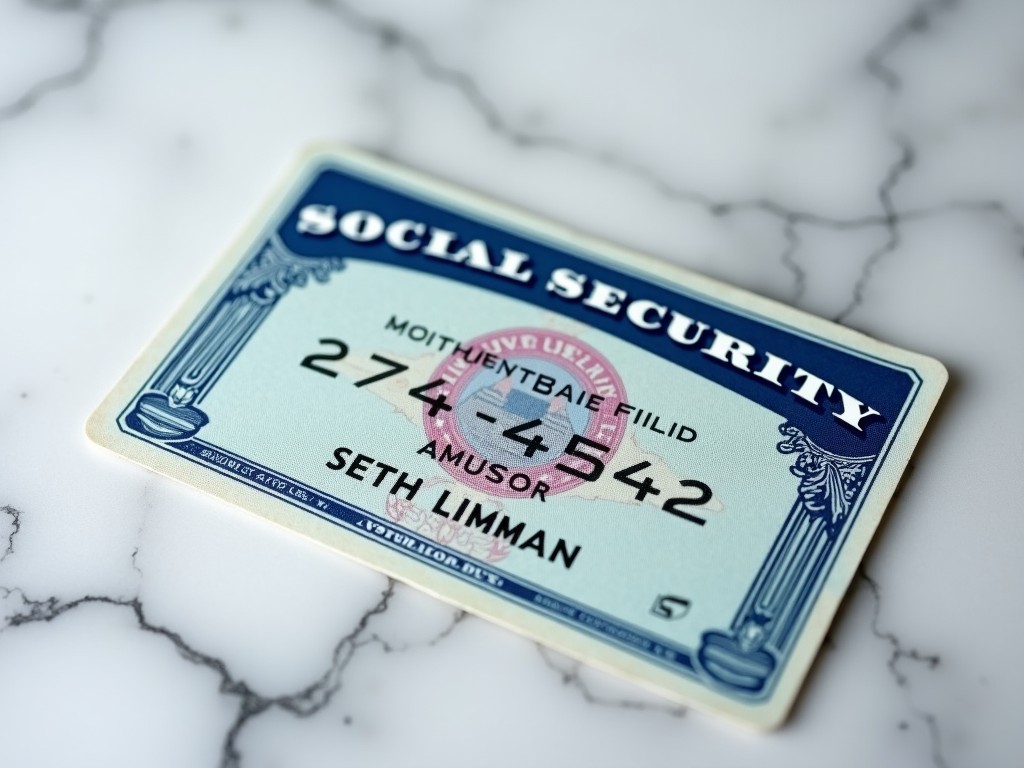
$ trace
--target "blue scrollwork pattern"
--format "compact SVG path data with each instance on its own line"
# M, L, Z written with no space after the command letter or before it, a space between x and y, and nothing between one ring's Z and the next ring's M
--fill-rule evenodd
M344 268L342 257L313 258L300 256L287 249L277 236L273 236L239 271L216 303L204 313L182 345L152 379L149 388L138 398L124 420L128 427L149 437L165 440L181 440L194 436L210 419L198 406L233 358L278 302L290 289L307 285L311 279L321 283L327 282L333 273Z
M774 675L780 659L789 648L831 561L837 543L876 457L844 457L822 449L792 424L782 424L779 429L784 438L776 445L781 454L795 454L796 460L790 470L799 479L798 496L758 575L747 594L729 629L725 631L712 630L703 634L698 656L703 672L715 683L739 693L755 696L764 690Z

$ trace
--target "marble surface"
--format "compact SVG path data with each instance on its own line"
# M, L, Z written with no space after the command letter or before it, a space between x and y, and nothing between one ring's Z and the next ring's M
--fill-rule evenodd
M629 2L334 0L271 2L161 0L3 0L0 11L0 252L6 278L0 329L0 765L21 766L651 765L884 766L1022 766L1022 666L1013 660L1024 625L1020 554L1024 539L1024 410L1021 406L1024 255L1024 4L1017 2ZM96 449L82 435L87 415L250 216L301 148L313 140L344 141L576 227L823 315L945 362L953 377L947 395L833 628L788 725L760 736L677 707L453 609L237 510Z

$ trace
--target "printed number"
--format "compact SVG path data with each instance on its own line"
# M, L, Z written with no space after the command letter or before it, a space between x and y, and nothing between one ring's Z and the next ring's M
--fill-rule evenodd
M637 489L636 500L642 502L647 495L660 495L661 491L654 486L652 478L646 476L642 481L638 481L632 477L636 473L644 470L652 466L651 462L643 461L639 463L616 472L613 477L623 483Z
M332 345L338 348L335 353L313 354L307 356L301 361L300 365L333 378L337 376L337 372L329 368L322 367L316 364L319 361L337 361L343 359L348 354L349 350L348 346L343 342L339 340L331 338L324 338L319 340L319 343L325 345Z
M428 412L428 416L435 417L440 410L449 411L453 410L451 405L447 405L447 397L443 394L439 394L435 397L431 397L424 393L428 390L446 383L443 379L438 379L421 386L410 389L409 394L413 397L432 406Z
M526 446L524 454L526 458L530 458L539 450L545 452L549 451L549 447L543 441L542 437L538 434L529 439L522 436L522 433L541 425L542 421L539 419L535 419L507 429L502 432L503 436L520 443Z
M604 462L592 455L579 450L581 445L589 447L602 453L608 452L610 447L574 433L565 450L565 455L578 459L590 465L590 471L583 471L563 463L557 463L555 468L585 481L596 481L601 475L605 468Z
M408 366L381 356L374 354L370 356L373 361L383 363L390 368L381 373L354 382L354 387L362 387L400 373L408 369Z
M697 497L689 498L683 497L671 498L665 501L662 510L702 526L707 522L702 518L689 513L678 507L685 506L701 506L712 499L713 493L709 486L697 480L679 480L681 487L698 489L700 493Z

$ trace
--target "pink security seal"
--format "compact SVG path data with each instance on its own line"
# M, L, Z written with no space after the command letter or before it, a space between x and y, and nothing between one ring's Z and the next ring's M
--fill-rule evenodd
M566 333L540 328L514 328L496 331L461 343L437 368L430 379L445 382L432 391L444 396L451 409L443 410L424 405L424 428L430 442L425 450L458 482L493 496L512 498L533 498L565 492L587 481L598 467L611 459L623 438L628 416L614 413L616 405L626 399L623 382L608 360L593 347Z

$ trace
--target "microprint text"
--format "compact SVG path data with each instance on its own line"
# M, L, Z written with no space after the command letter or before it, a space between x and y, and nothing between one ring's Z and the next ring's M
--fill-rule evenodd
M663 333L682 349L696 351L736 371L789 394L798 400L818 408L855 432L863 434L865 423L882 417L880 411L828 380L768 350L759 350L751 343L650 299L630 296L626 290L565 267L552 269L542 289L566 302L577 302L594 311L625 320L646 333ZM463 242L458 233L419 221L401 218L390 221L371 211L358 209L342 212L334 205L314 203L305 206L297 213L296 232L303 236L321 238L340 236L353 244L368 245L383 243L397 253L446 261L460 267L489 274L525 288L532 288L537 281L529 255L510 248L495 247L480 239ZM831 406L837 396L842 410L832 410Z

